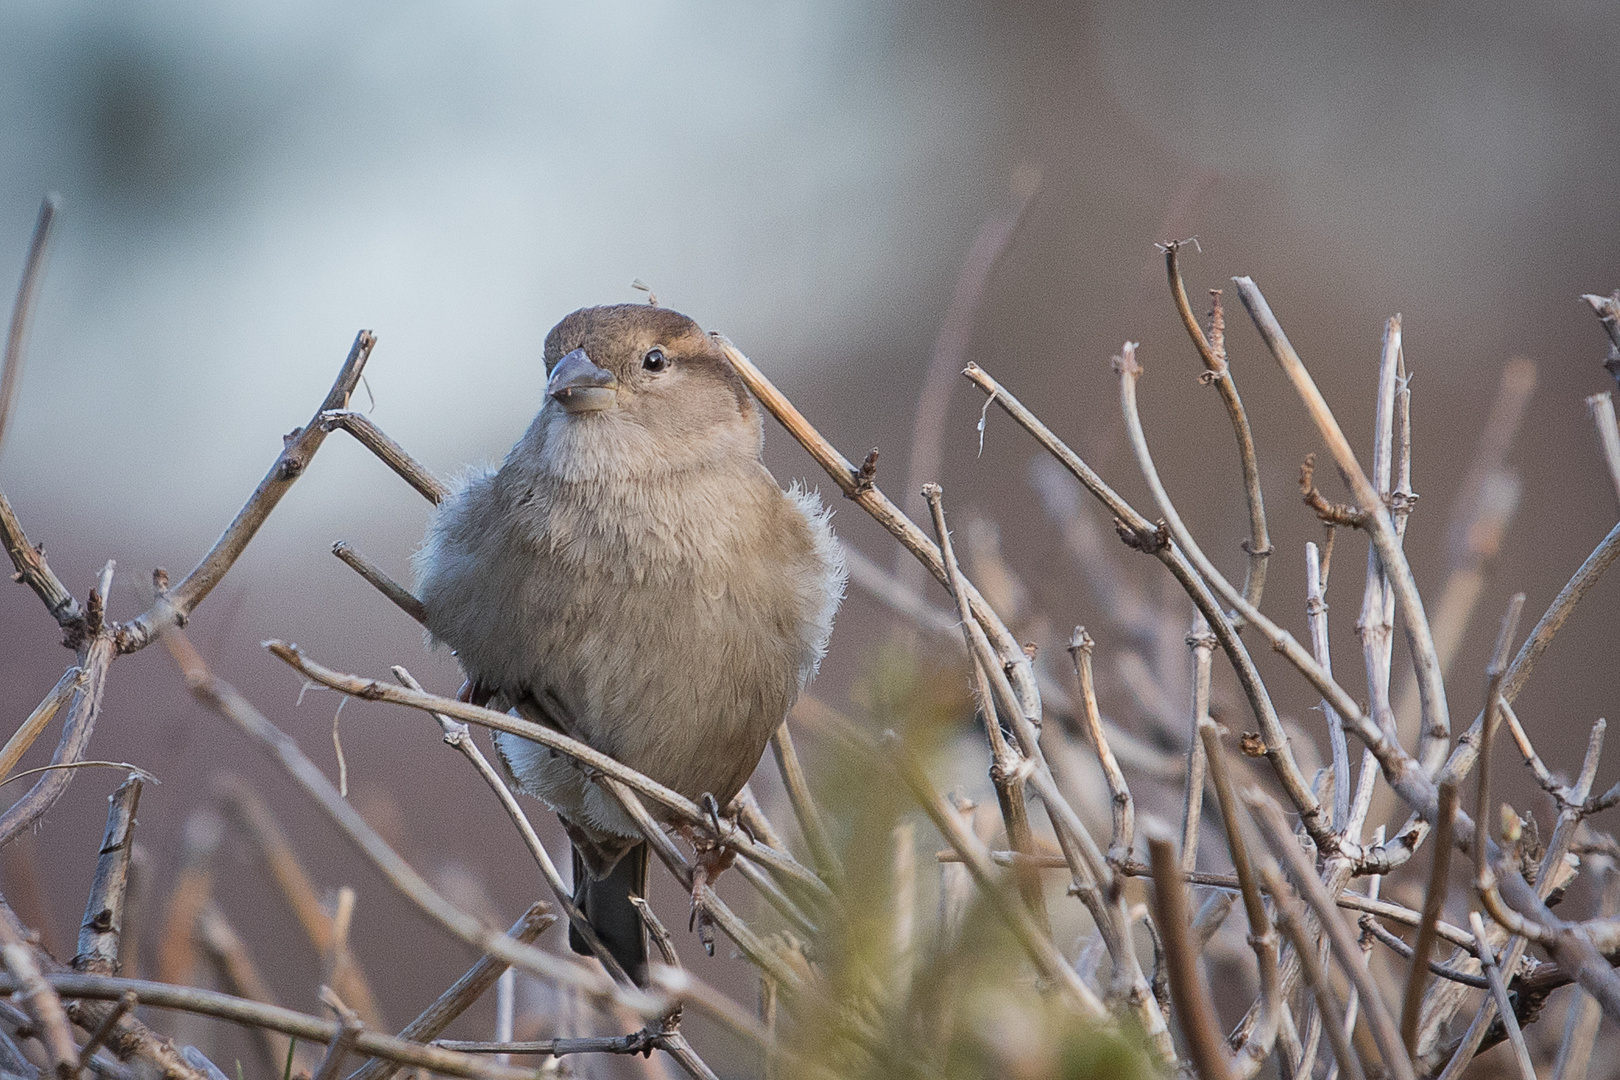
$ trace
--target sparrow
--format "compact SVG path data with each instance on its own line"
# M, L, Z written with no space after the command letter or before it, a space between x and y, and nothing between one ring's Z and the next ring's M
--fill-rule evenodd
M725 805L738 794L825 652L846 579L841 552L819 497L796 484L784 491L762 462L763 416L716 341L687 316L653 305L625 304L576 310L551 329L543 345L548 374L543 405L499 469L472 472L436 509L413 562L430 644L453 649L468 683L463 694L550 724L695 801ZM568 757L511 734L495 733L495 748L514 784L555 809L573 846L574 900L601 941L637 983L646 984L648 940L633 899L647 893L648 844L616 800ZM576 952L590 952L573 927L569 941Z

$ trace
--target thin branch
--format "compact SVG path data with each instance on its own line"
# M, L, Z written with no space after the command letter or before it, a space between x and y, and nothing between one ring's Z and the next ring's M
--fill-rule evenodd
M1458 803L1458 794L1455 782L1447 781L1440 786L1439 813L1435 828L1430 879L1425 893L1422 917L1414 943L1411 966L1403 1000L1401 1019L1402 1040L1409 1054L1416 1056L1419 1016L1431 954L1437 933L1436 928L1443 912L1452 848L1452 827Z
M42 280L54 219L60 204L59 196L49 192L42 200L11 316L3 361L0 367L0 446L2 446L9 419L14 407L25 357L25 342Z
M81 1047L77 1069L81 1073L90 1067L95 1054L108 1040L115 1031L118 1025L130 1012L139 1001L132 992L126 992L119 1000L117 1004Z
M1207 763L1205 747L1199 733L1204 722L1211 719L1209 710L1213 655L1218 643L1203 613L1196 613L1186 640L1194 659L1191 720L1186 757L1186 771L1183 790L1180 867L1185 874L1192 874L1196 869Z
M1429 755L1419 759L1426 772L1432 774L1441 767L1450 737L1450 722L1443 682L1431 630L1410 566L1402 553L1391 513L1361 466L1320 391L1278 323L1262 293L1249 277L1234 278L1244 305L1280 366L1296 389L1352 491L1393 590L1418 675L1423 718L1423 744Z
M1106 1018L1107 1012L1100 999L1080 979L1053 944L1048 933L1035 924L1024 905L1000 902L1000 883L983 846L962 824L956 814L896 736L887 732L883 740L890 760L942 836L955 849L994 911L1017 939L1039 973L1061 988L1077 1010L1096 1019Z
M992 761L990 773L1010 845L1014 851L1028 853L1033 850L1021 768L1022 758L1007 742L998 717L989 672L995 665L985 665L981 657L974 653L973 682L979 712L986 734ZM971 653L975 644L972 631L976 629L963 585L963 576L957 561L944 514L942 489L937 484L929 483L922 488L948 575L948 588L957 606L958 616ZM1047 926L1048 918L1043 891L1037 876L1014 867L1014 876L1031 916L1039 926Z
M1372 915L1363 915L1358 921L1358 925L1401 957L1410 960L1415 956L1416 950L1385 928ZM1431 958L1425 963L1424 970L1440 978L1476 989L1489 989L1487 981L1482 977L1465 973Z
M84 683L85 673L82 668L70 666L53 688L0 749L0 778L9 777L18 762L32 745L60 708Z
M383 701L443 715L528 739L573 758L599 774L619 780L640 795L653 799L687 824L707 829L711 819L696 803L589 746L550 727L506 713L388 683L333 671L307 658L297 646L273 640L265 645L273 655L315 682L363 700ZM754 840L741 830L733 830L720 842L822 898L831 898L831 891L814 873L789 856Z
M278 1004L276 997L238 934L217 904L210 900L203 905L195 920L195 940L215 970L225 991L247 999L273 1005ZM287 1037L265 1028L254 1028L253 1032L267 1075L279 1074L291 1046Z
M1253 875L1247 845L1238 815L1237 801L1229 779L1219 737L1219 729L1212 720L1204 719L1199 722L1198 735L1206 751L1210 776L1215 788L1230 851L1244 904L1249 926L1249 942L1256 956L1261 988L1261 1015L1251 1030L1242 1050L1249 1066L1244 1073L1252 1075L1270 1054L1275 1043L1281 1016L1282 998L1278 967L1278 944Z
M614 955L601 941L589 919L577 906L548 852L516 798L473 740L468 726L438 713L432 713L443 733L443 741L461 753L495 794L509 818L517 829L555 899L569 921L572 928L616 982L633 986L633 981ZM404 667L396 665L391 670L401 684L420 692L423 688Z
M1620 384L1620 295L1605 297L1586 293L1583 297L1598 317L1610 340L1610 350L1604 366L1615 379Z
M449 487L432 475L397 443L384 433L364 414L343 408L324 411L319 418L319 423L328 432L338 429L345 430L426 499L435 504L441 502L450 492Z
M1267 526L1255 444L1246 413L1232 376L1225 352L1224 318L1220 290L1210 290L1212 301L1212 335L1207 339L1193 314L1178 266L1178 254L1181 243L1162 244L1173 300L1184 325L1206 368L1202 381L1215 385L1226 407L1237 441L1250 522L1250 536L1243 546L1249 557L1243 594L1249 605L1259 607L1266 577L1267 561L1272 550Z
M942 585L949 585L944 563L937 546L870 479L853 466L753 364L723 336L712 335L730 363L761 405L801 444L836 483L844 495L868 513L918 559ZM965 585L973 616L980 624L1017 691L1018 700L1029 722L1038 727L1041 721L1041 704L1031 659L969 580Z
M43 546L35 546L29 542L14 511L4 495L0 492L0 538L14 567L13 580L28 585L44 603L49 613L71 638L82 624L85 611L47 564Z
M1307 582L1307 620L1310 632L1313 656L1326 675L1332 677L1331 652L1329 642L1328 605L1325 598L1325 583L1319 549L1314 542L1305 545ZM1344 832L1349 821L1352 783L1348 748L1343 720L1327 699L1323 698L1321 704L1328 731L1334 780L1333 825L1336 832Z
M1251 788L1244 793L1244 801L1261 830L1274 857L1286 867L1301 895L1326 933L1333 951L1357 990L1385 1065L1397 1080L1415 1080L1412 1063L1402 1044L1398 1026L1390 1015L1347 926L1337 914L1333 899L1301 849L1277 805L1259 789Z
M789 722L785 718L771 738L771 747L785 789L816 868L823 878L835 885L842 878L843 869L807 781L794 742Z
M212 548L183 580L159 597L149 610L118 630L119 652L134 652L151 643L159 632L171 624L183 626L193 611L233 566L277 504L307 467L329 432L320 422L324 413L345 408L377 340L370 331L360 331L333 385L308 424L285 437L285 446L261 482Z
M71 973L50 973L43 978L60 996L116 1002L132 991L142 1005L214 1017L251 1027L261 1026L282 1032L306 1042L329 1043L339 1030L339 1023L212 991L148 981ZM368 1030L361 1033L355 1043L356 1051L373 1056L386 1056L405 1065L422 1067L441 1074L478 1080L533 1080L532 1070L505 1068L476 1057L406 1041ZM17 993L20 983L14 975L0 975L0 992Z
M72 1028L57 991L41 971L27 945L8 919L0 918L0 956L9 974L7 989L17 995L22 1005L34 1022L36 1034L46 1051L53 1069L61 1080L74 1080L78 1073L79 1050L73 1039Z
M1096 642L1083 627L1076 626L1068 648L1081 692L1081 717L1109 788L1113 827L1108 857L1111 866L1130 857L1134 845L1135 827L1134 805L1126 778L1111 750L1103 724L1096 695L1091 656Z
M333 544L332 553L357 573L416 622L425 624L426 612L423 603L345 541L338 541Z
M74 689L51 765L61 765L82 761L100 713L108 668L115 654L112 635L104 631L92 637L81 655L80 665L84 670L83 682ZM68 789L76 769L60 769L45 773L31 789L0 815L0 845L5 844L38 821Z
M402 1030L397 1037L401 1042L430 1043L488 990L511 965L502 960L486 954ZM507 932L508 936L522 944L530 944L557 921L545 903L535 903ZM375 1057L353 1073L348 1080L390 1080L399 1071L400 1063L384 1057Z
M116 975L121 971L120 942L124 919L129 867L133 848L136 816L143 785L140 776L131 774L109 798L109 810L96 869L81 925L73 968L86 973Z
M1278 925L1293 947L1293 954L1303 973L1304 982L1314 993L1321 1024L1341 1074L1349 1080L1367 1080L1360 1059L1350 1046L1342 1021L1347 1011L1336 995L1318 954L1319 941L1306 924L1306 918L1297 901L1292 896L1277 866L1260 866L1259 872L1273 898Z
M1604 462L1615 488L1617 499L1620 499L1620 423L1617 419L1611 391L1589 396L1585 399L1594 421Z
M1149 831L1146 841L1154 870L1153 913L1166 956L1171 996L1193 1066L1201 1080L1234 1080L1230 1055L1223 1039L1215 1009L1198 968L1198 954L1189 938L1189 913L1186 884L1182 878L1172 840L1165 834Z
M1507 1030L1522 1080L1536 1080L1536 1072L1509 998L1480 914L1474 910L1469 912L1470 923L1478 946L1481 964L1500 1015Z

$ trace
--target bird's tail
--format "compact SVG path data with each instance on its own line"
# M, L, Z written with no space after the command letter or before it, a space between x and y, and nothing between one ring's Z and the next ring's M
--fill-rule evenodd
M630 848L605 877L593 878L577 848L573 851L574 900L605 947L639 986L647 985L647 940L643 919L630 897L645 898L648 886L649 852L647 843L643 840ZM591 950L575 928L570 926L569 944L576 953L590 955Z

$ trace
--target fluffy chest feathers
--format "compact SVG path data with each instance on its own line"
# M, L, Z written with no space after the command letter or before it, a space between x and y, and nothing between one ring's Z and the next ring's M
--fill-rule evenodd
M530 468L510 460L500 472L474 478L445 502L435 516L418 559L418 586L432 638L455 649L467 675L515 700L526 694L553 694L569 710L583 739L695 799L707 791L724 801L738 791L822 654L842 590L844 569L816 496L782 491L754 456L728 455L698 467L660 474L607 468L575 447L548 446ZM552 781L525 784L564 811L583 812Z

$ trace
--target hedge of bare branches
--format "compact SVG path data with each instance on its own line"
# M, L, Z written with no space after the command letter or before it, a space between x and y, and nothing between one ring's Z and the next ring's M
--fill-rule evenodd
M1309 414L1348 500L1333 502L1305 463L1300 493L1325 530L1305 551L1307 593L1270 606L1305 607L1310 641L1299 641L1262 608L1272 547L1251 429L1227 353L1220 291L1206 323L1194 316L1172 243L1163 248L1171 298L1236 436L1249 533L1244 581L1228 580L1205 555L1161 485L1135 392L1141 368L1129 342L1114 361L1128 440L1155 505L1134 507L992 374L970 363L962 374L1052 459L1039 479L1050 511L1067 520L1128 632L1124 649L1183 754L1171 755L1105 719L1097 697L1093 635L1076 628L1067 685L1009 629L1005 608L1018 602L989 549L964 573L936 476L914 477L921 498L904 511L880 488L876 451L852 463L729 341L723 347L756 397L839 487L949 592L951 612L932 604L915 577L852 555L855 581L935 640L948 638L965 653L994 804L976 807L932 779L947 727L931 721L927 680L902 666L872 678L865 724L807 697L772 741L792 833L746 791L732 807L703 807L553 729L427 691L401 666L385 678L352 674L280 641L267 646L305 681L427 714L509 814L550 894L505 931L458 907L386 843L292 739L207 665L182 630L334 431L345 430L431 502L447 489L349 403L376 340L361 331L311 420L295 433L213 548L177 583L158 576L152 608L122 624L105 614L113 564L82 602L62 585L0 494L0 536L17 572L55 618L77 659L0 750L2 776L58 716L62 733L51 765L0 817L0 844L19 836L60 798L90 753L105 685L115 661L161 641L194 696L259 746L407 900L483 957L397 1035L379 1029L371 988L348 939L353 893L324 904L279 825L250 786L226 781L215 794L226 821L200 816L171 889L157 981L120 978L125 899L143 775L134 768L114 796L75 956L63 963L0 904L0 1073L217 1078L216 1065L137 1020L136 1006L228 1020L256 1032L260 1074L384 1080L406 1067L448 1076L511 1080L575 1054L637 1056L696 1078L716 1075L681 1029L687 1009L718 1021L771 1076L1119 1075L1191 1071L1202 1077L1456 1077L1482 1049L1506 1041L1525 1080L1536 1073L1526 1032L1554 990L1574 982L1552 1075L1581 1077L1602 1017L1620 1021L1620 845L1591 820L1620 796L1591 791L1605 735L1599 719L1582 762L1544 763L1513 704L1569 614L1620 553L1617 524L1523 634L1520 595L1505 612L1487 671L1447 676L1511 505L1491 488L1528 391L1511 365L1476 468L1440 602L1427 606L1402 549L1412 504L1410 400L1398 317L1383 334L1371 458L1358 456L1254 280L1233 279L1242 306ZM643 989L602 952L590 963L533 944L550 924L583 919L523 808L479 748L475 727L520 734L579 760L638 822L669 872L691 896L703 943L721 935L758 971L759 1001L734 1001L682 964L673 936L644 908L660 959ZM326 964L323 1017L282 1009L200 871L226 828L256 847ZM446 1042L438 1036L511 968L547 983L590 1013L601 1034L516 1043L509 1024L489 1043ZM1347 531L1366 538L1366 568L1355 626L1365 670L1347 681L1331 665L1328 577ZM1274 649L1320 698L1326 765L1309 769L1252 656ZM1546 838L1492 802L1490 762L1503 728L1549 798L1557 819ZM1232 1027L1212 1000L1208 972L1223 925L1240 917L1253 958L1234 965L1253 1002ZM45 204L11 322L0 395L3 434L54 208ZM1191 603L1192 620L1135 596L1111 571L1125 549L1159 562ZM723 901L692 855L724 847L762 902L747 914ZM919 926L916 808L941 838L937 916ZM1215 667L1231 667L1251 731L1230 739L1211 716ZM333 551L411 619L422 605L352 546ZM1620 432L1609 394L1589 399L1608 469L1620 495ZM977 244L957 300L970 305L1018 210ZM1073 506L1074 484L1102 504L1124 546L1107 553ZM1418 907L1380 896L1381 879L1414 860L1428 884ZM1587 297L1612 342L1607 366L1620 378L1620 297ZM795 747L795 728L831 746L835 771L808 773ZM937 438L944 398L932 382L917 423L920 448ZM1553 910L1576 877L1592 879L1594 911ZM181 984L200 951L229 992ZM1101 815L1078 794L1082 766L1107 786ZM935 368L959 366L966 333L944 334ZM1184 794L1140 807L1131 778ZM1413 694L1394 700L1396 656L1410 656ZM1472 718L1454 712L1484 681L1484 706ZM1164 678L1187 671L1183 710ZM1049 706L1075 718L1074 730L1046 721ZM1086 931L1067 941L1053 929L1077 920ZM1238 754L1271 772L1265 785Z

